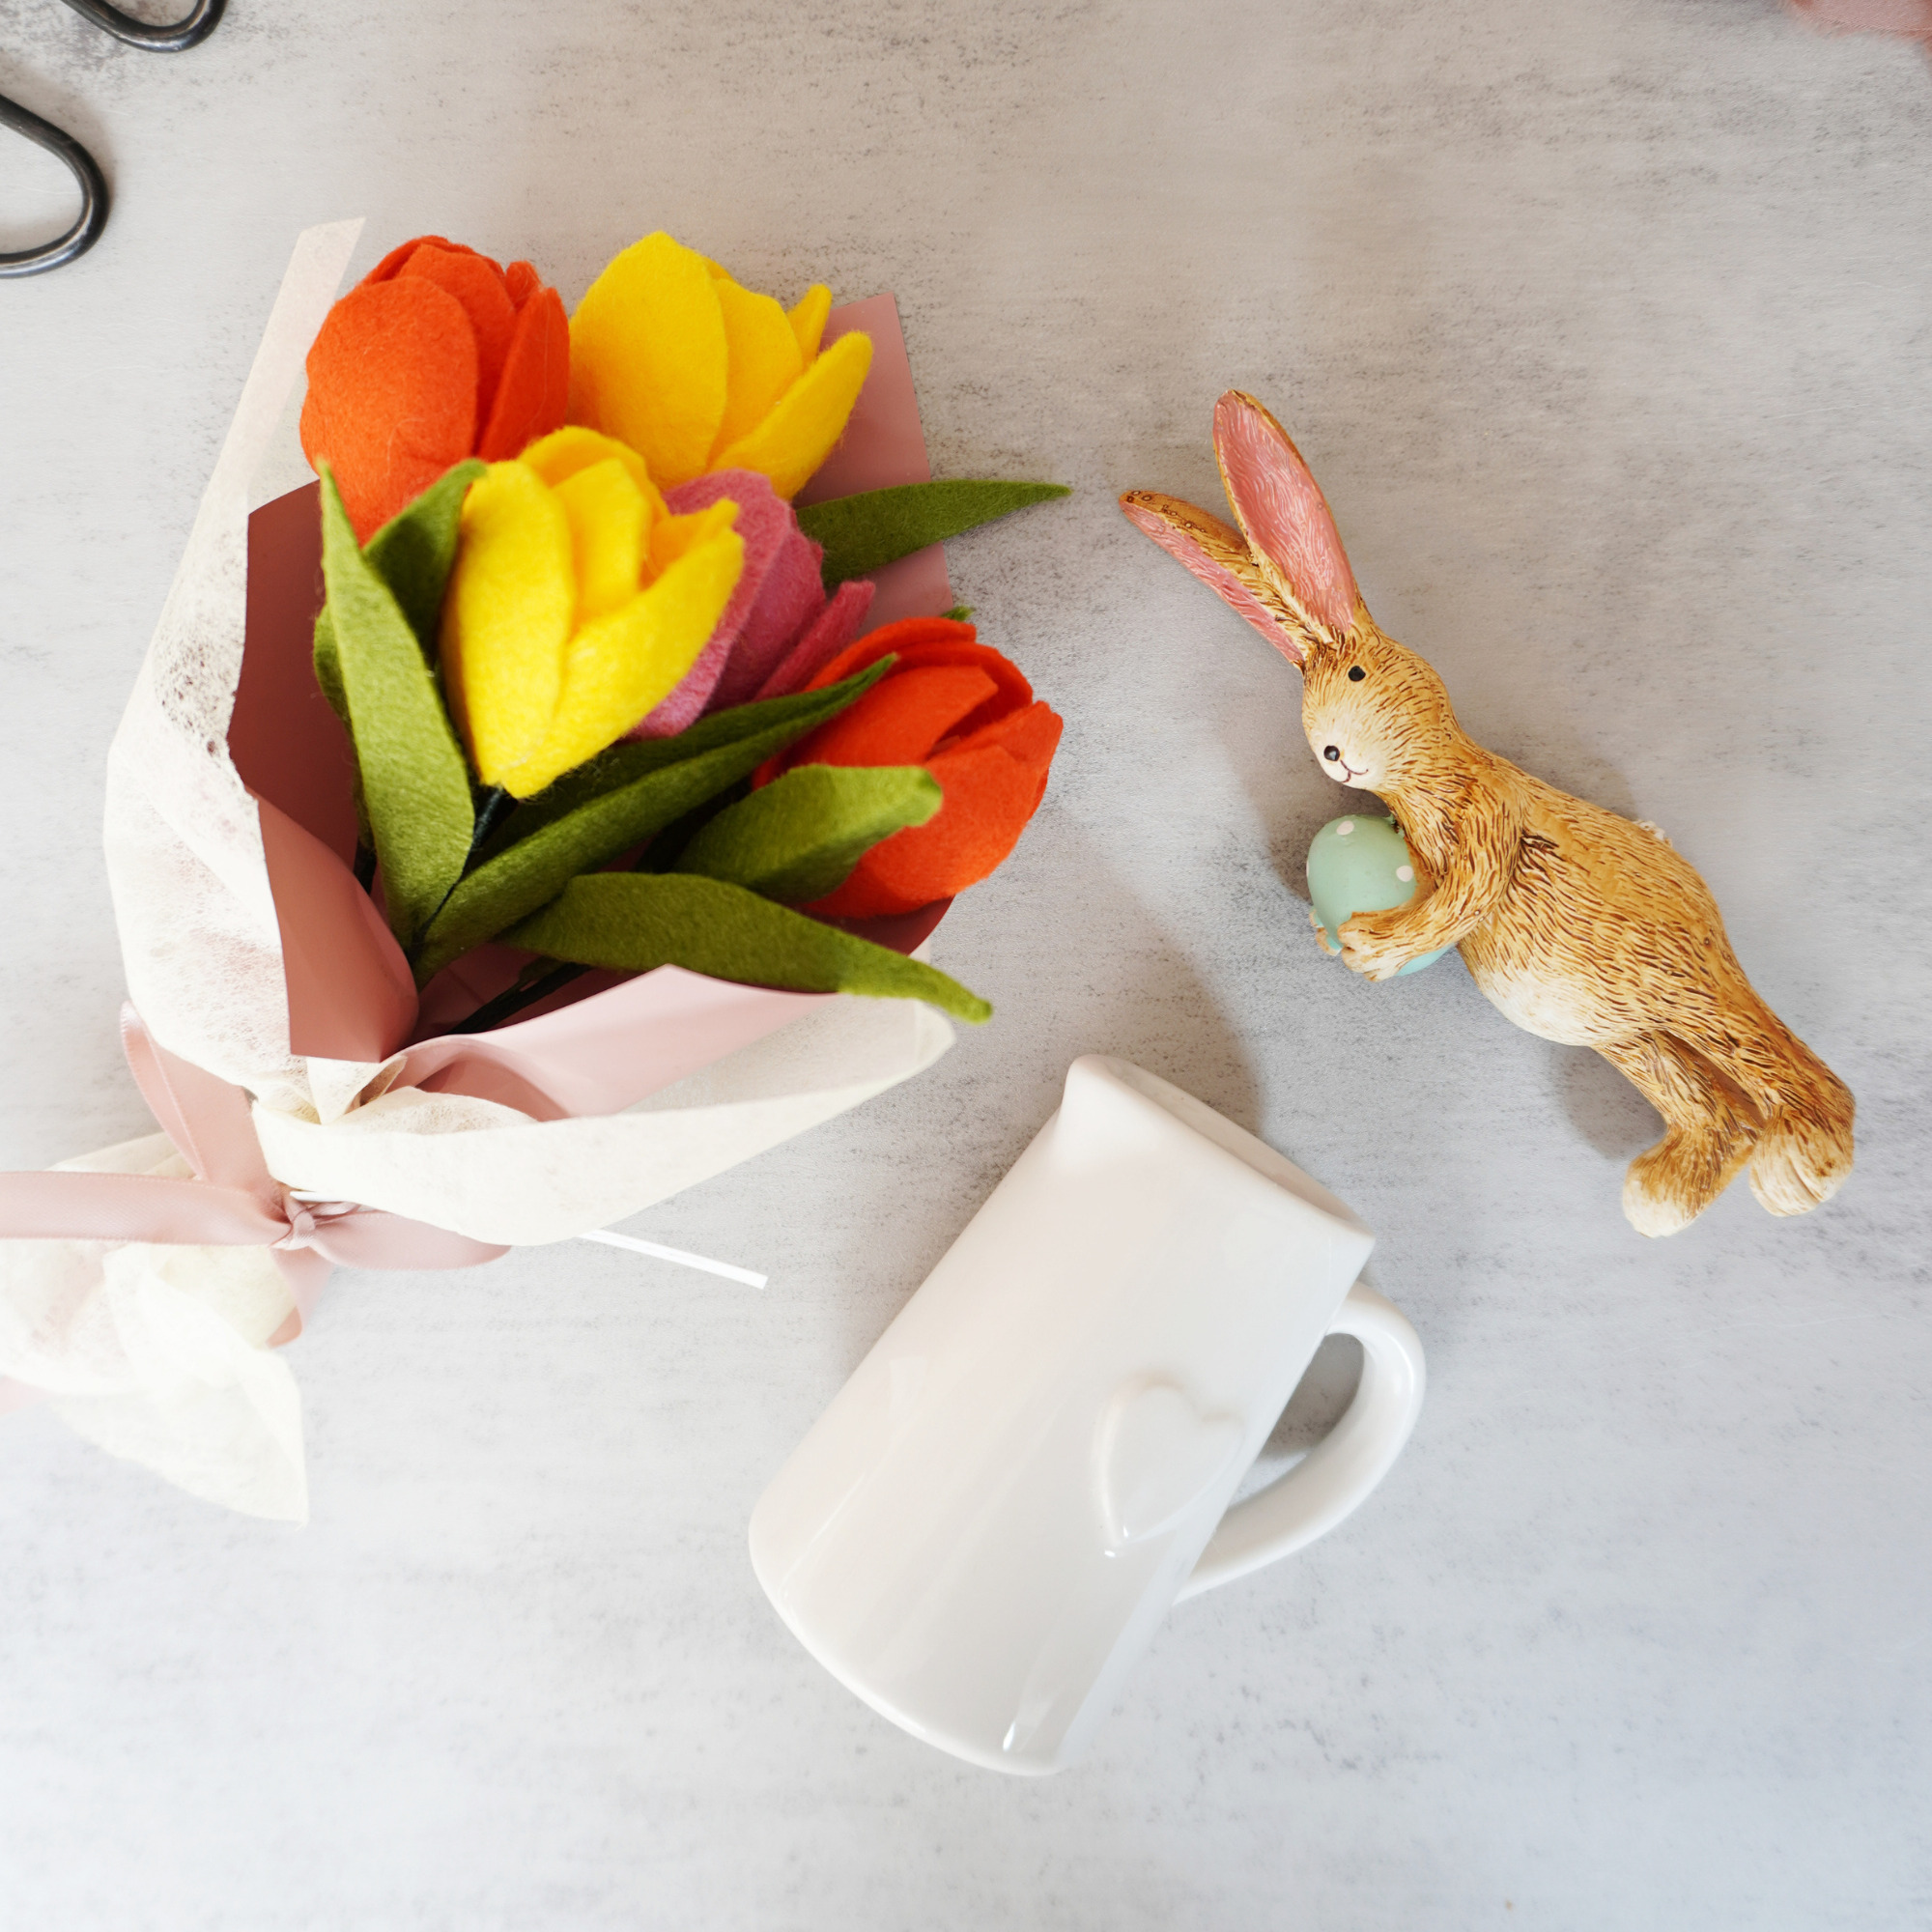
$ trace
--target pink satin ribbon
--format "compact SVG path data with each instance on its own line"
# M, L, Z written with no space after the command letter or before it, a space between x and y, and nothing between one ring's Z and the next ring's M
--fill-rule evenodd
M45 1238L270 1248L289 1286L296 1311L270 1340L276 1347L296 1338L334 1264L384 1269L452 1268L479 1264L507 1253L507 1248L359 1204L300 1201L270 1176L261 1151L246 1093L157 1045L130 1006L123 1008L122 1036L129 1065L157 1122L193 1171L195 1179L62 1171L0 1174L0 1238Z

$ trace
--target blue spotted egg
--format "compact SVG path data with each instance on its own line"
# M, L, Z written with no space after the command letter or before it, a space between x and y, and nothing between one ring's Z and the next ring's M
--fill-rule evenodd
M1307 875L1313 906L1321 927L1321 942L1331 954L1340 954L1339 928L1354 913L1386 910L1409 902L1417 889L1414 869L1403 834L1392 817L1358 815L1332 820L1318 833L1308 853ZM1416 972L1442 957L1446 948L1414 958L1401 968L1398 976Z

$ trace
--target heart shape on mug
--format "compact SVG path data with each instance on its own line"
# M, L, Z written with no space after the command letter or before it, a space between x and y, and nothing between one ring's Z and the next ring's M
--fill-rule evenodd
M1115 1552L1175 1527L1203 1494L1226 1476L1242 1444L1241 1421L1231 1415L1203 1416L1183 1389L1169 1380L1138 1379L1118 1390L1101 1415L1094 1443L1100 1507L1109 1548Z

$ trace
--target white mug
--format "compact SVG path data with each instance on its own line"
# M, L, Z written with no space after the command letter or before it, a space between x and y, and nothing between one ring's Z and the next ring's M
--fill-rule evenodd
M791 1631L833 1675L881 1714L929 1743L984 1767L1029 1776L1059 1770L1079 1756L1171 1604L1300 1548L1346 1518L1378 1483L1405 1444L1422 1403L1425 1366L1415 1331L1391 1304L1355 1281L1375 1238L1345 1206L1278 1153L1172 1085L1120 1060L1089 1055L1070 1066L1062 1104L806 1437L753 1513L750 1548L757 1577ZM1325 1334L1358 1336L1365 1359L1357 1394L1336 1429L1285 1477L1231 1509L1227 1506Z

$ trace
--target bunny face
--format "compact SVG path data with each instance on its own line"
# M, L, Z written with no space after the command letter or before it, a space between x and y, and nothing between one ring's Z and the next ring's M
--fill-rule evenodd
M1422 778L1452 748L1456 725L1444 685L1425 661L1384 637L1366 619L1338 644L1324 644L1310 655L1304 669L1303 726L1318 762L1326 775L1349 786L1378 792Z

